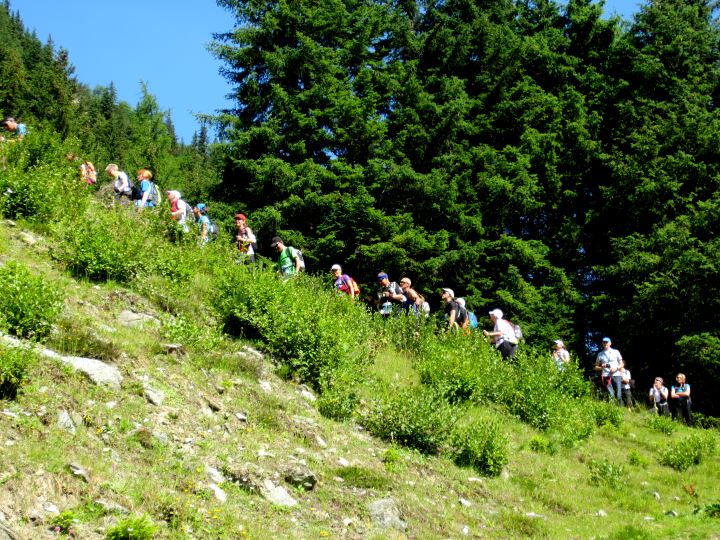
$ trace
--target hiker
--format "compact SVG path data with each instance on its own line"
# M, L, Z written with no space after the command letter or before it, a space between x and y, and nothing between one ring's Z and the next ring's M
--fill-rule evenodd
M247 219L245 215L239 212L235 214L236 236L235 238L237 247L241 254L241 258L237 262L244 262L246 257L251 263L255 263L255 251L257 239L251 229L246 224Z
M127 174L119 169L118 165L113 163L109 163L104 171L115 181L113 185L115 193L115 199L119 201L123 204L128 204L132 195L132 186Z
M671 386L670 397L673 404L671 408L673 418L676 418L681 415L685 423L689 426L693 426L693 421L691 411L691 392L690 385L686 383L686 376L682 373L678 373L676 377L676 384Z
M152 196L153 194L154 185L152 181L153 176L152 172L146 169L140 169L137 174L137 179L139 186L137 194L138 198L135 203L139 209L146 207L152 208L156 206L155 199L154 201Z
M96 184L97 178L97 173L93 163L88 160L83 160L80 166L80 172L81 180L85 182L88 185L92 185Z
M512 325L507 320L503 319L503 312L496 308L489 312L489 317L494 326L493 331L489 332L483 329L483 335L489 337L501 354L504 360L512 360L518 347L518 341L515 335L515 331Z
M302 259L300 251L290 246L286 246L281 238L277 236L272 238L271 243L271 247L279 254L278 261L278 267L283 277L290 277L299 274L302 268Z
M459 306L467 311L467 315L469 323L469 329L474 330L478 328L479 322L474 312L468 310L466 304L466 300L463 298L457 298L456 300Z
M25 124L19 123L12 117L7 116L2 122L3 127L8 134L7 137L0 134L0 142L8 142L21 141L27 133L27 129Z
M650 390L648 398L652 403L654 408L660 416L669 416L670 413L668 401L669 391L663 384L664 380L660 377L656 377Z
M342 272L342 267L338 264L333 264L331 267L331 271L335 279L334 284L335 289L337 290L339 294L347 294L353 299L355 299L359 290L352 277Z
M459 305L454 296L454 291L449 288L443 288L441 294L441 298L445 303L445 313L447 320L447 327L448 331L458 331L461 327L465 334L469 333L469 321L466 309Z
M185 232L189 232L189 228L187 224L188 206L186 202L182 200L180 192L174 190L170 190L166 192L167 194L168 200L171 206L171 219L177 222L180 228Z
M411 287L412 281L407 277L402 277L399 283L405 299L402 304L402 309L417 316L419 315L422 309L423 300L422 296Z
M604 337L602 341L603 349L598 353L595 367L595 371L601 373L601 379L602 385L607 391L611 398L618 403L621 403L622 397L621 392L622 378L619 372L623 359L619 351L611 347L612 343L610 337Z
M377 303L379 307L380 314L385 317L389 316L394 312L399 312L399 309L407 299L403 292L401 287L395 282L391 282L387 273L381 272L376 276L381 289L377 294Z
M632 410L633 405L632 392L632 385L633 383L630 372L627 368L624 362L621 362L621 367L619 371L621 379L622 404L630 410Z
M207 244L210 240L210 229L211 225L209 217L207 215L207 206L203 203L198 203L193 209L193 211L198 228L200 232L200 245L203 246Z
M565 370L566 365L568 365L570 361L570 355L564 344L562 340L559 339L554 341L555 346L552 353L552 358L556 365L559 371Z

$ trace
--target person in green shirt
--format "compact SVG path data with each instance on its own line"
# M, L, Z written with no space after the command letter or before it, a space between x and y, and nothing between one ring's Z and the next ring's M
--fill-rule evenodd
M283 277L288 277L300 273L302 266L302 258L298 250L290 246L286 246L281 238L276 236L271 240L271 246L279 254L278 265L280 271Z

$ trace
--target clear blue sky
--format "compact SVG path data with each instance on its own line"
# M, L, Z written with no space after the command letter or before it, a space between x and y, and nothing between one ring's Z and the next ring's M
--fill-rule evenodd
M18 11L27 29L36 31L38 37L44 44L51 35L56 48L67 48L78 81L91 86L115 84L119 98L135 106L140 98L140 82L145 81L162 110L170 110L178 137L189 143L194 132L200 128L193 113L212 113L231 104L225 97L231 88L218 71L222 64L207 51L206 45L212 41L212 34L231 30L235 21L231 13L217 6L213 0L10 0L12 12Z
M26 27L37 32L39 39L44 42L51 36L56 47L67 49L79 81L92 87L114 83L120 99L136 106L140 95L140 80L145 82L163 110L170 110L178 137L189 143L193 133L199 129L193 113L213 113L232 104L225 97L230 91L230 86L218 73L221 63L208 52L206 46L212 39L212 34L230 30L235 22L231 13L217 6L213 0L11 0L11 11L19 11ZM638 8L641 0L606 0L605 10L608 15L616 12L628 20Z

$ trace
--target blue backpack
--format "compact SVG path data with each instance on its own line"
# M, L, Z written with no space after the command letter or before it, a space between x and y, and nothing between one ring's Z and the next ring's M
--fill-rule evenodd
M478 320L476 316L473 312L468 312L469 321L469 325L471 329L475 329L478 328Z

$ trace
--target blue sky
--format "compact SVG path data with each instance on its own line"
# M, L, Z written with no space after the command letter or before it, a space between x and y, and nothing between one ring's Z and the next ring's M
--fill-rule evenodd
M178 137L189 143L194 132L200 128L193 113L212 113L231 104L224 98L231 88L218 71L222 64L205 49L213 33L229 31L233 26L234 19L231 13L217 6L213 0L11 0L11 11L19 11L26 28L37 31L38 38L44 43L51 35L56 48L61 46L68 50L71 63L75 66L77 80L90 86L115 84L119 98L135 106L140 98L140 80L145 82L163 110L170 110Z
M19 11L26 27L37 32L39 39L45 43L50 35L56 47L67 49L79 81L92 87L114 83L120 99L136 106L140 96L140 81L145 82L163 110L170 110L178 137L189 143L193 134L199 127L193 113L213 113L232 104L225 97L231 88L219 72L221 63L208 52L206 46L212 39L212 33L229 31L235 22L231 13L217 6L213 0L11 0L11 11ZM616 12L628 20L642 2L638 0L606 0L605 11L609 14Z

